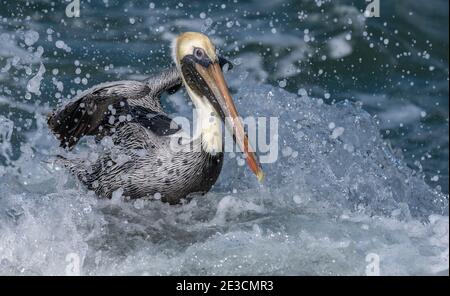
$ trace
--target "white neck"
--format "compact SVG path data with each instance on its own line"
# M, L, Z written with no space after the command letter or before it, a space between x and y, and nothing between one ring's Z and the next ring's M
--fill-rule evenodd
M193 139L201 139L201 142L203 150L209 153L213 154L221 152L223 148L222 143L222 129L220 116L217 113L213 107L206 98L202 98L198 96L188 87L186 87L187 91L193 102L195 106L196 112L195 126L194 135Z

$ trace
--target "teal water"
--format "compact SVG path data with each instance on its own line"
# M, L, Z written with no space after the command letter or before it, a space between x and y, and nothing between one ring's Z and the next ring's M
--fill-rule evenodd
M367 254L374 252L382 257L383 274L448 274L449 94L448 41L449 28L448 1L381 0L380 18L365 18L362 13L367 3L363 1L241 1L81 1L80 18L67 18L64 12L67 3L43 1L0 1L0 203L3 211L0 215L0 274L65 274L65 255L75 251L82 259L82 274L364 274ZM171 66L170 41L183 31L201 31L210 36L222 54L234 62L235 68L226 75L241 113L247 115L278 116L280 120L280 161L266 167L268 182L261 188L235 158L229 157L214 192L187 205L172 207L156 202L110 204L96 199L77 185L68 174L47 165L48 156L57 153L57 143L45 127L45 114L80 91L101 82L122 79L140 79ZM174 113L188 114L190 110L184 92L163 99L166 107ZM345 127L344 135L335 141L329 137L331 123Z
M360 12L365 6L364 1L270 1L266 4L255 1L182 2L178 1L97 1L90 3L82 1L80 18L71 19L64 16L64 5L49 1L29 1L27 5L19 1L5 1L0 8L0 31L5 48L0 51L1 66L16 51L26 55L27 47L20 39L29 30L39 33L39 38L32 47L42 46L44 53L41 58L48 70L41 85L42 95L25 99L24 83L31 77L19 69L3 70L0 76L2 84L0 95L11 98L13 102L54 106L59 101L55 96L57 89L52 80L51 70L58 69L56 78L65 85L60 97L66 97L73 92L103 81L144 76L167 67L172 63L169 53L170 39L178 33L189 30L201 31L218 40L221 51L228 57L239 60L255 74L260 82L285 86L286 90L295 93L304 88L312 97L324 98L326 103L349 99L362 103L364 108L379 120L381 132L392 144L395 149L401 150L409 166L424 173L431 187L440 186L444 193L448 190L448 0L434 0L423 3L402 0L398 1L381 1L381 17L363 20ZM16 109L5 103L0 103L0 114L20 119L17 123L24 130L13 135L14 148L23 140L22 131L34 129L33 124L23 123L33 115ZM55 47L56 40L62 40L72 49L69 53ZM81 78L90 74L86 85L73 81L77 75ZM75 60L82 64L82 74L75 75ZM32 72L37 72L37 61L31 65Z

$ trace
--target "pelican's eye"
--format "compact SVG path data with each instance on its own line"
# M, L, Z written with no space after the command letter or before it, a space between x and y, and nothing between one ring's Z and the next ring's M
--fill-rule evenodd
M206 55L205 51L203 49L199 48L195 48L193 53L195 58L200 61L204 59Z

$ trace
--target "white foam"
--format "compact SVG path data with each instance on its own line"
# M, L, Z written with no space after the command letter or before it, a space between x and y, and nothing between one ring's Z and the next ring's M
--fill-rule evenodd
M43 79L43 76L46 71L45 66L41 63L37 73L29 80L27 86L27 90L31 93L38 95L40 95L41 94L40 89L41 83Z
M319 105L312 99L297 96L275 87L248 83L238 91L238 108L242 115L255 112L266 115L280 115L280 141L298 152L295 162L291 157L282 157L274 164L265 166L266 180L262 188L246 166L240 167L227 158L219 181L212 192L183 205L171 206L156 200L122 201L120 191L113 200L100 200L77 185L69 173L43 161L42 153L54 152L57 143L45 128L45 120L40 121L38 130L30 134L28 144L22 148L22 158L0 171L0 207L5 210L0 213L0 274L65 274L73 269L72 263L80 262L80 274L148 274L152 275L217 274L315 274L364 275L366 271L366 255L375 254L380 258L381 275L448 274L448 205L446 197L432 190L387 149L380 137L376 126L368 114L350 104ZM337 141L330 138L329 122L346 129ZM287 109L269 98L267 92L290 103L291 108ZM352 152L345 148L345 144L353 146ZM299 125L289 125L295 120Z
M327 44L328 46L329 52L329 56L334 59L338 59L343 58L350 55L353 51L353 48L349 41L346 37L348 35L344 34L341 34L330 39Z

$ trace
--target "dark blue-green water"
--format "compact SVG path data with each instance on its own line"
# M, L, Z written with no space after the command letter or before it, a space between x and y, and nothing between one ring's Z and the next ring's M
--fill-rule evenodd
M248 67L258 80L276 86L280 84L293 94L304 88L310 96L325 98L326 103L347 99L363 103L363 108L379 119L381 132L392 144L395 149L401 150L409 166L424 173L430 186L440 186L444 192L448 192L448 27L448 1L438 0L422 2L401 0L397 1L381 1L380 18L362 19L360 11L366 7L365 1L269 1L265 4L258 1L186 1L81 1L80 18L66 18L61 1L2 1L0 29L2 35L1 66L5 66L7 59L15 55L26 55L27 47L21 39L24 34L31 30L39 33L39 38L31 47L43 46L44 54L30 66L33 72L37 71L38 60L42 60L48 70L41 85L42 95L26 99L24 86L30 77L20 68L2 69L0 95L22 103L54 106L59 100L54 96L58 89L52 82L52 70L57 69L58 73L55 77L65 85L61 97L103 81L144 76L167 67L171 64L169 45L172 37L181 32L189 30L201 31L220 41L218 47L228 57L242 60L242 67ZM36 128L23 119L33 117L3 102L0 106L1 114L14 120L23 131ZM72 50L68 52L54 47L57 40L62 40ZM18 130L12 137L15 148L24 139ZM87 84L76 83L74 79L89 74ZM82 74L75 74L75 60L81 64Z
M364 274L366 253L375 252L383 258L385 274L427 274L448 273L449 97L449 1L381 0L380 17L364 18L366 1L291 0L259 1L143 1L81 0L80 18L68 18L65 14L66 1L2 1L0 6L0 187L0 203L8 212L0 226L0 273L63 274L66 253L75 252L81 257L85 274ZM42 158L57 151L57 144L46 129L43 115L78 92L101 82L123 79L140 79L171 66L170 44L175 35L185 31L200 31L210 36L222 54L234 62L235 68L226 75L239 108L245 115L280 116L280 163L268 167L268 184L261 190L245 169L232 162L226 166L216 189L205 198L175 209L159 203L109 205L84 193L66 174L44 166ZM186 113L189 108L182 92L171 98L164 98L164 105L174 113ZM346 127L342 142L330 141L328 127L336 123Z

